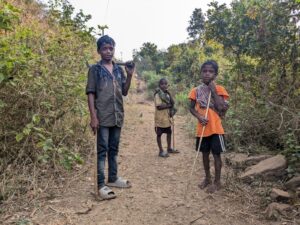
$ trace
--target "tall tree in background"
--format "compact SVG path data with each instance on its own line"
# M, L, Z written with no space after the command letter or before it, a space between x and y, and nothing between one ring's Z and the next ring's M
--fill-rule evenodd
M193 13L189 22L189 25L187 29L189 36L194 39L198 39L204 33L205 25L205 18L201 8L196 8L193 12Z
M154 44L149 42L145 42L142 46L139 51L135 51L133 55L134 60L137 62L137 69L140 71L154 71L159 74L164 67L164 51L161 51L157 49L157 45Z

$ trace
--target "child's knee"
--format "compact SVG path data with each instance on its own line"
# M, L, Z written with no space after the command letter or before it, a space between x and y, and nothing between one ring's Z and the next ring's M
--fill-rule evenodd
M214 160L218 163L219 163L221 167L222 165L222 163L221 154L213 154Z

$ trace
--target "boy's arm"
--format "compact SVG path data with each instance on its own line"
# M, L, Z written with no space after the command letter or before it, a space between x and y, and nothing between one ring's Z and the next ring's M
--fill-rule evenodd
M161 100L158 94L155 94L155 105L156 109L161 110L172 108L174 106L171 104L167 104L161 101Z
M200 123L204 126L206 126L208 122L208 119L207 119L203 116L198 113L195 108L196 104L196 101L191 99L190 102L190 110L191 114L197 118Z
M127 76L126 81L122 88L122 94L125 96L127 96L129 88L130 88L132 78L135 68L135 66L131 67L130 68L125 65L125 68Z
M216 86L214 82L213 81L209 83L208 87L209 87L211 91L211 95L214 100L215 105L216 109L220 112L222 112L226 111L228 107L226 107L225 101L223 97L223 96L218 95L217 91L216 90Z
M174 107L170 104L163 104L155 107L159 110L161 110L168 109Z
M95 105L96 91L96 72L94 67L90 67L89 71L88 72L88 79L86 89L86 93L88 96L88 105L90 113L91 120L90 125L94 133L95 134L98 127L99 127L99 122L96 113Z
M224 105L224 109L221 111L219 113L222 119L224 117L226 113L229 108L229 104L224 97L223 95Z
M95 94L93 93L89 93L88 96L88 105L90 113L90 116L91 120L90 125L94 133L95 134L99 126L99 121L96 114L95 103Z

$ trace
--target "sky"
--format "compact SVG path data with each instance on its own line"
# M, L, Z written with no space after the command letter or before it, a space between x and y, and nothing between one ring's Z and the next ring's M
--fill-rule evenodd
M89 26L97 27L97 25L106 25L110 28L104 31L116 41L115 57L119 59L126 60L132 59L133 48L139 50L144 42L148 42L155 43L159 49L166 49L171 45L188 41L188 34L186 30L189 24L190 17L195 8L200 8L206 13L208 3L213 0L68 0L74 6L77 13L81 8L85 14L91 14L92 18L88 23ZM218 0L219 3L223 3L230 4L231 0Z

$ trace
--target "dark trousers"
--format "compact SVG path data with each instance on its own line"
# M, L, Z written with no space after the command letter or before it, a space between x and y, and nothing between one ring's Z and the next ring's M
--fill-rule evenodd
M116 126L112 127L106 127L100 126L97 133L97 146L98 168L98 188L102 188L105 184L105 166L106 154L108 158L108 182L115 182L117 178L117 171L118 167L117 163L117 159L119 144L120 136L121 132L121 128Z

